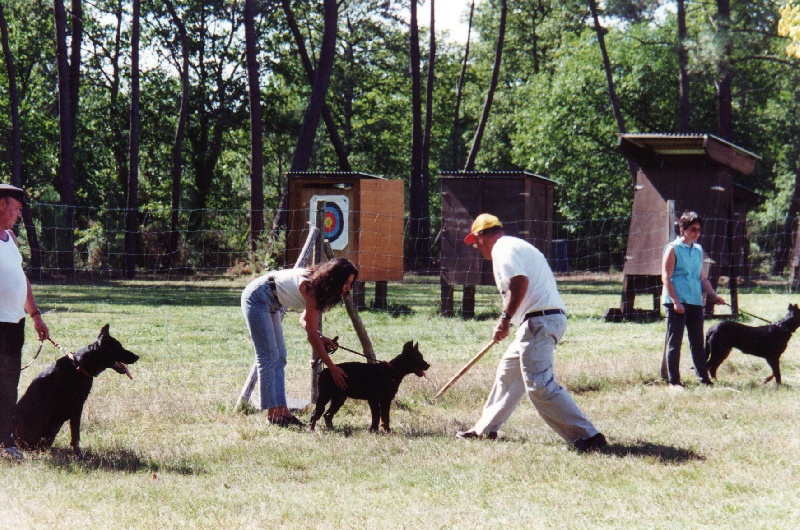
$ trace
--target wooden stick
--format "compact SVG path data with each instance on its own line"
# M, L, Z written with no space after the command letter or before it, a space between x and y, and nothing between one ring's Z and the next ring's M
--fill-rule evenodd
M457 373L447 383L435 396L437 398L443 394L447 390L463 375L485 354L499 341L493 340L487 345L476 355Z
M237 400L234 410L236 411L240 410L244 404L249 402L252 392L258 379L257 364L255 361L252 366L249 374ZM308 260L314 247L314 243L321 233L320 229L316 227L311 227L305 243L293 268L300 268L304 267Z
M372 344L365 327L356 308L348 292L343 298L343 302L361 344L363 353L367 358L369 365L377 362ZM334 259L334 254L328 241L324 240L324 246L325 254L329 260Z

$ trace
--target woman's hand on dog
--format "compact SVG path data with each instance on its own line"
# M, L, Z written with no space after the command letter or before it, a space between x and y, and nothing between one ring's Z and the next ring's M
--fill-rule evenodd
M345 379L347 375L345 371L336 365L332 365L334 366L329 367L334 383L342 390L346 390L347 386Z

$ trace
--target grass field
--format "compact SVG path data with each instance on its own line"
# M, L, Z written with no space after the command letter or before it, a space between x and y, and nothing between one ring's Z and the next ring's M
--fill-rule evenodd
M437 317L438 284L411 281L389 287L391 312L363 311L361 315L380 359L393 358L407 339L417 340L431 366L426 380L411 376L402 384L392 412L393 434L368 434L369 411L365 402L349 401L336 418L336 430L312 433L268 426L263 413L236 413L232 409L253 360L238 297L246 280L187 283L126 282L76 286L36 285L34 289L54 339L72 350L92 342L103 324L110 323L112 334L142 359L131 367L134 382L109 371L99 376L85 408L82 434L83 460L71 455L66 425L49 453L29 453L22 464L0 459L0 527L7 528L452 528L510 527L515 528L792 528L800 519L800 337L795 337L782 359L784 387L760 384L769 371L764 360L734 352L721 368L716 388L702 388L693 383L688 346L684 346L682 368L687 391L672 393L659 378L665 322L609 324L600 318L605 309L619 304L620 284L617 277L566 278L559 283L570 312L570 328L556 355L556 376L611 443L604 452L583 455L572 452L542 421L525 400L494 442L455 440L454 431L468 427L478 418L504 345L497 346L439 399L433 398L440 387L489 340L500 302L493 288L478 288L476 320ZM287 381L291 397L308 398L310 381L309 351L293 312L284 321L290 353ZM775 321L796 298L779 286L741 293L740 308ZM325 314L324 331L352 349L361 349L343 308ZM46 344L40 357L23 373L20 390L59 353ZM37 346L29 325L23 364L30 362ZM361 359L340 350L334 357L338 362Z

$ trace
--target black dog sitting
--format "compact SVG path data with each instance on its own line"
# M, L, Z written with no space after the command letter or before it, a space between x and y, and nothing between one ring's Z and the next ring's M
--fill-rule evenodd
M97 341L82 349L75 354L62 357L35 377L18 403L15 412L15 422L14 439L19 448L40 450L50 448L62 425L69 419L71 434L71 445L75 453L80 453L80 425L83 406L91 390L94 378L108 367L131 378L126 365L134 363L139 359L137 355L125 349L118 341L109 334L109 327L107 323L102 329Z
M379 423L385 432L390 432L390 407L401 382L406 375L413 373L420 377L425 376L425 371L431 367L424 359L417 346L410 341L404 345L402 353L390 361L374 364L351 362L338 364L346 373L347 390L342 390L336 386L328 369L323 370L319 378L319 390L315 409L309 421L309 429L313 431L316 423L323 414L327 428L333 429L332 418L349 397L368 401L372 416L370 432L377 432ZM324 410L329 401L331 404L326 413Z
M706 335L706 352L709 374L716 379L716 371L721 364L729 355L732 348L736 348L747 354L765 358L774 373L765 379L765 385L774 377L777 385L781 385L780 357L785 350L792 335L800 326L800 308L792 303L788 308L788 314L777 323L758 327L751 327L735 322L727 321L716 324L709 329Z

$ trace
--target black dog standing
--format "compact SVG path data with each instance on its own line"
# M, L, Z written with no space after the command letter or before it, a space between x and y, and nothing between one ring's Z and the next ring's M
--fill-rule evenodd
M94 378L109 367L121 374L130 375L126 365L134 363L139 359L137 355L127 350L114 338L109 334L109 327L107 323L102 329L97 341L79 351L72 356L63 356L35 377L17 405L14 437L17 444L24 449L46 449L51 447L62 425L69 419L71 434L71 446L76 453L80 453L80 425L83 406L91 390Z
M377 432L379 423L385 432L390 432L390 406L404 377L409 374L413 373L422 378L430 366L424 359L416 344L410 341L404 345L402 353L390 361L374 364L352 362L337 364L347 375L347 389L343 390L335 385L329 370L325 369L319 376L319 390L315 409L309 421L309 429L313 430L318 419L323 416L328 429L333 429L333 417L349 397L368 401L372 417L370 432ZM324 413L327 402L331 402L330 408Z
M777 385L781 385L780 358L785 350L792 335L800 326L800 308L794 304L788 306L788 314L777 323L758 327L751 327L735 322L727 321L718 323L710 328L706 335L706 354L708 361L708 369L711 376L716 379L716 371L722 363L729 355L732 348L736 348L747 354L765 358L774 373L765 379L765 385L774 377Z

